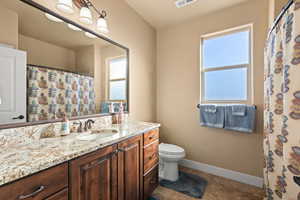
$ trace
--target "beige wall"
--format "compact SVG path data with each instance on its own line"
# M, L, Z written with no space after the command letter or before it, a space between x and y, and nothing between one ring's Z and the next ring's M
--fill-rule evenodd
M270 26L272 25L274 20L280 13L282 9L288 2L288 0L268 0L269 2L269 22Z
M95 96L96 108L96 112L100 113L101 102L102 96L104 92L104 90L102 90L102 59L101 54L102 56L101 47L102 46L96 45L95 46L95 54L94 59L95 57L94 64L95 62L94 74L95 80L94 78L95 90Z
M95 47L94 45L91 45L87 46L83 46L77 49L76 48L75 54L76 54L75 58L76 62L76 69L75 71L86 75L93 76L94 76L95 60Z
M17 13L13 12L8 9L1 6L0 7L0 44L3 43L1 44L11 45L16 48L18 47L18 17Z
M19 49L27 52L27 63L30 64L46 66L55 68L68 70L73 71L75 70L75 52L72 50L55 45L26 36L20 34L19 37Z
M234 7L213 14L198 18L183 24L159 30L158 33L157 48L157 120L162 123L161 133L162 141L177 144L185 148L187 153L187 158L196 161L256 176L262 176L263 162L263 151L262 147L263 131L263 79L264 65L263 50L267 32L268 22L268 0L252 0ZM204 128L199 125L199 113L196 107L199 101L200 85L199 52L201 35L215 32L242 25L253 23L254 29L254 61L253 65L254 77L254 102L258 107L258 126L257 131L253 134L247 134L210 128Z
M155 120L155 114L156 101L155 94L156 90L155 85L156 44L156 31L147 23L131 8L127 5L125 1L115 0L95 0L95 5L99 8L105 8L108 12L108 18L110 30L110 38L130 48L130 109L131 117L134 119L149 121ZM54 5L55 1L35 0L37 2L57 12ZM78 18L78 13L71 15L63 15L79 23ZM95 25L86 27L95 30Z
M275 18L278 14L279 16L279 14L284 6L288 3L288 0L274 0L275 2Z
M280 13L282 9L288 2L288 0L269 0L269 22L271 27L272 25L274 20Z

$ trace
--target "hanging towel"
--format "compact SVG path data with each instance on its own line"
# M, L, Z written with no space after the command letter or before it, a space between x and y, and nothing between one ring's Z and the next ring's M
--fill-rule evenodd
M226 106L225 109L225 129L230 130L242 132L252 133L253 132L255 128L256 108L255 106L246 106L245 104L245 115L239 115L235 114L238 112L233 112L233 110L237 111L239 109L233 109L234 106Z
M232 105L232 115L237 116L245 116L246 114L247 105Z
M200 125L203 126L215 128L224 128L224 122L225 116L224 107L215 105L200 105Z

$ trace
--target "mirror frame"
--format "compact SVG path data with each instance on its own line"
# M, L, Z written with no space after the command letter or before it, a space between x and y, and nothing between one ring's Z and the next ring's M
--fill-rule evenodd
M125 50L126 51L127 61L127 86L126 90L127 94L127 105L128 111L124 112L129 114L130 105L129 101L130 101L129 89L130 85L129 79L130 79L129 69L130 63L130 52L129 48L104 36L99 34L94 31L83 26L49 9L32 0L17 0L30 6L41 11L42 12L50 14L62 20L66 23L71 24L81 29L86 32L88 32L96 36L100 39L104 40L109 43L119 47ZM29 126L39 125L51 123L56 123L61 122L64 120L62 119L56 119L52 120L47 120L32 122L11 123L9 124L0 124L0 130L12 128L17 128ZM103 113L101 114L87 115L83 116L73 117L70 118L70 121L77 120L93 118L101 117L106 116L110 116L113 114L109 113Z

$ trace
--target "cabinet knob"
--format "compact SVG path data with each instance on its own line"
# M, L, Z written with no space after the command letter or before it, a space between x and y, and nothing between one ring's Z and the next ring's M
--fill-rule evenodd
M20 115L20 116L12 118L14 120L21 120L25 118L23 115Z
M38 189L30 194L26 195L22 195L18 197L19 200L23 200L34 197L35 196L41 192L45 189L45 186L40 186Z

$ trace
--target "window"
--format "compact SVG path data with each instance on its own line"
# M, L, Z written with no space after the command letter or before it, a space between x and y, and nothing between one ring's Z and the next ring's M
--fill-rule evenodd
M108 97L110 101L126 101L127 97L126 98L127 90L127 62L126 57L117 57L119 58L115 58L109 59L108 64L108 72L109 70L108 77L109 81L108 86Z
M210 34L202 37L201 44L202 59L201 60L201 102L248 102L251 98L251 48L251 25L226 31L220 33Z

